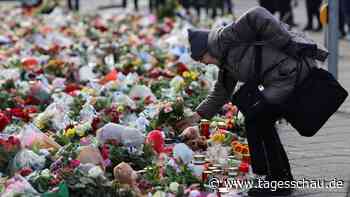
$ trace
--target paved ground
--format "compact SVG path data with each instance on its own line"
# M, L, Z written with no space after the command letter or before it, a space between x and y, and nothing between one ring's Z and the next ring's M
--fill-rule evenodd
M292 196L323 197L350 197L350 142L350 99L348 99L342 107L340 111L336 113L320 131L317 135L311 138L300 137L297 132L290 127L285 125L280 127L280 135L289 156L295 178L300 180L304 178L315 179L322 179L331 180L335 178L338 180L343 180L345 183L344 187L337 189L301 189L295 192ZM346 89L350 91L350 42L342 40L340 43L339 68L339 79ZM294 11L296 23L300 24L300 29L304 26L306 21L305 6L304 0L299 0L299 7ZM99 5L106 5L115 2L121 2L117 0L101 0L97 1L89 0L83 0L84 4L82 7L84 12L93 10ZM235 10L237 15L241 14L245 10L250 7L257 5L256 0L235 0ZM309 35L320 43L324 41L323 33L312 33ZM146 0L141 0L141 9L146 11ZM116 13L121 9L115 9Z
M312 138L301 137L295 130L288 126L282 126L280 130L280 135L289 157L293 172L296 179L310 178L311 179L322 179L331 180L334 178L345 181L344 187L339 189L305 189L296 191L293 196L324 197L350 197L350 186L349 182L350 178L350 101L348 98L339 112L335 114L321 130ZM339 70L339 79L346 89L350 91L350 42L342 40L340 43ZM299 1L299 7L294 11L296 23L302 27L305 25L306 19L305 7L304 1ZM236 9L240 12L249 6L253 6L256 2L252 0L237 1ZM324 37L323 33L313 33L309 35L320 43L323 43Z

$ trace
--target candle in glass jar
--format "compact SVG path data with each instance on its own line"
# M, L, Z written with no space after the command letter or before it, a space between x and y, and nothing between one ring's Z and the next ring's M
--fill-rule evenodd
M250 154L243 154L242 161L243 162L250 164L251 164L251 159Z
M208 183L208 182L212 177L212 173L213 175L212 171L208 171L210 170L207 171L203 171L202 177L202 181L204 184Z
M210 136L210 132L209 130L210 124L209 120L203 119L202 119L200 123L200 127L201 135L206 137L208 140Z

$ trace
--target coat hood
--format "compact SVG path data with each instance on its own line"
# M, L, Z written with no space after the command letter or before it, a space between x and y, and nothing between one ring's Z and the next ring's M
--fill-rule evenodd
M232 34L233 34L233 30L232 28L233 24L231 24L226 26L213 29L210 31L208 39L208 51L210 55L216 58L221 62L223 62L225 56L228 51L229 50L233 48L233 44L234 42Z

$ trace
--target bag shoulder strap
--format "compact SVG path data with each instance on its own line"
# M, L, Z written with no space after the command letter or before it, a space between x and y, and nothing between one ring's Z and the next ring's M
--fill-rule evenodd
M255 45L255 60L254 64L255 72L255 77L256 79L259 83L263 81L262 80L260 76L261 72L262 58L262 46L260 45Z

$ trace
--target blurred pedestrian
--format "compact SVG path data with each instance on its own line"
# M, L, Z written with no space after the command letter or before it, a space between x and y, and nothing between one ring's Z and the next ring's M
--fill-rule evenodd
M278 0L278 3L277 8L280 14L280 20L284 22L292 27L297 26L294 22L293 8L292 3L297 1L287 0Z
M320 19L320 8L322 1L323 0L306 0L307 18L307 24L304 28L305 32L306 31L312 30L319 31L323 28L322 27ZM314 17L316 17L317 23L317 27L314 29L313 25L313 21Z
M223 10L224 8L223 12L226 14L227 13L228 14L232 14L233 12L233 7L232 0L224 0L224 6Z
M340 38L344 38L346 36L345 25L346 27L345 20L345 14L343 5L344 3L343 1L345 0L340 0L339 11L339 22L338 26L340 34Z
M278 9L277 8L278 0L259 0L259 3L261 7L263 7L273 14L275 14L276 13Z
M137 12L138 10L138 0L134 0L134 7ZM128 0L123 0L122 4L123 8L127 8L127 4Z
M350 1L348 0L341 0L340 3L341 3L340 5L342 14L344 18L344 23L347 25L348 29L347 33L346 33L344 29L344 34L347 34L346 36L349 41L350 39Z
M79 0L68 0L67 5L68 3L68 8L71 10L78 11L79 9L79 2L80 4Z
M278 12L280 16L280 20L293 27L297 25L294 23L293 8L292 4L292 0L259 0L260 6L263 7L273 14L274 14Z

